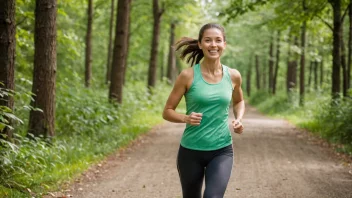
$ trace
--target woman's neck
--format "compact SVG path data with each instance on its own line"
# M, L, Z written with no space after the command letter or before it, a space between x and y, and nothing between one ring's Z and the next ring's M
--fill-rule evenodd
M204 59L201 63L201 65L205 71L209 72L210 73L215 73L220 70L222 70L222 66L220 61L219 59L215 60Z

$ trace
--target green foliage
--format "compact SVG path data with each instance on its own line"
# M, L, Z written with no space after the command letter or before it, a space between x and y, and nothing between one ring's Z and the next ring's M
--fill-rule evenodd
M15 129L11 126L14 124L19 123L23 123L23 121L15 115L14 116L13 110L6 106L4 106L0 105L0 132L6 127L7 127L11 130ZM12 97L14 96L14 92L11 90L5 89L0 87L0 100L4 100L5 97ZM5 137L0 137L1 138L7 138ZM0 134L4 136L6 135L2 134ZM2 84L0 81L0 85Z
M315 120L316 120L319 127L320 134L324 137L327 138L333 142L344 143L342 144L352 145L352 98L346 98L344 99L340 99L333 101L333 104L328 100L320 104L317 112L315 116Z
M51 189L59 188L61 184L69 178L73 178L89 167L89 164L101 159L108 154L113 152L118 148L123 147L140 134L146 132L153 126L162 121L161 112L169 91L169 87L163 83L156 87L153 91L154 95L149 95L147 88L143 88L144 82L129 83L125 87L124 103L121 105L116 105L108 103L107 94L107 89L104 87L95 90L91 89L86 89L83 85L77 86L76 82L65 80L59 84L57 92L57 106L56 129L57 137L52 140L50 144L40 138L33 137L29 138L18 135L14 136L15 144L1 140L2 149L0 159L0 196L10 192L11 196L20 193L25 197L29 195L28 188L35 195L39 196L43 193Z

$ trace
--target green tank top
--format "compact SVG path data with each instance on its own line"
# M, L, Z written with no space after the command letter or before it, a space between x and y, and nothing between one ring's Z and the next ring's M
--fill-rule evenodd
M181 142L182 146L189 149L206 151L215 150L225 147L232 144L232 138L228 123L228 117L229 107L232 95L233 88L231 79L228 71L228 67L223 65L222 67L223 71L223 76L220 82L213 84L206 82L203 78L200 68L200 64L196 64L193 68L194 72L194 78L190 88L185 95L187 114L188 115L192 112L201 113L203 114L201 122L199 126L194 126L187 124L182 137Z

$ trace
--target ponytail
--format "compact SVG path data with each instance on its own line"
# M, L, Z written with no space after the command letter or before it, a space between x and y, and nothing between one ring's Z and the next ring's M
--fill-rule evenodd
M198 64L200 61L204 56L203 51L199 48L198 44L198 40L186 37L182 37L175 45L176 45L176 51L180 50L180 57L183 61L188 55L188 57L186 61L187 63L191 63L191 66L195 65L193 64Z

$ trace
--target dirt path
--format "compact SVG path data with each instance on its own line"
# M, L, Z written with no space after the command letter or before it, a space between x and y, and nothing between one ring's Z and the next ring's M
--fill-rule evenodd
M252 108L247 107L246 116L244 120L245 131L243 135L233 134L235 155L235 162L231 178L225 196L229 198L235 197L244 198L250 197L261 198L283 198L287 197L312 198L352 198L352 174L351 167L336 158L329 149L323 147L308 135L282 120L268 118L261 115ZM165 123L164 125L157 127L134 143L134 145L122 152L111 157L100 165L93 168L84 175L81 180L76 182L67 193L73 197L90 198L171 198L182 197L176 165L176 157L182 132L184 128L184 124Z

